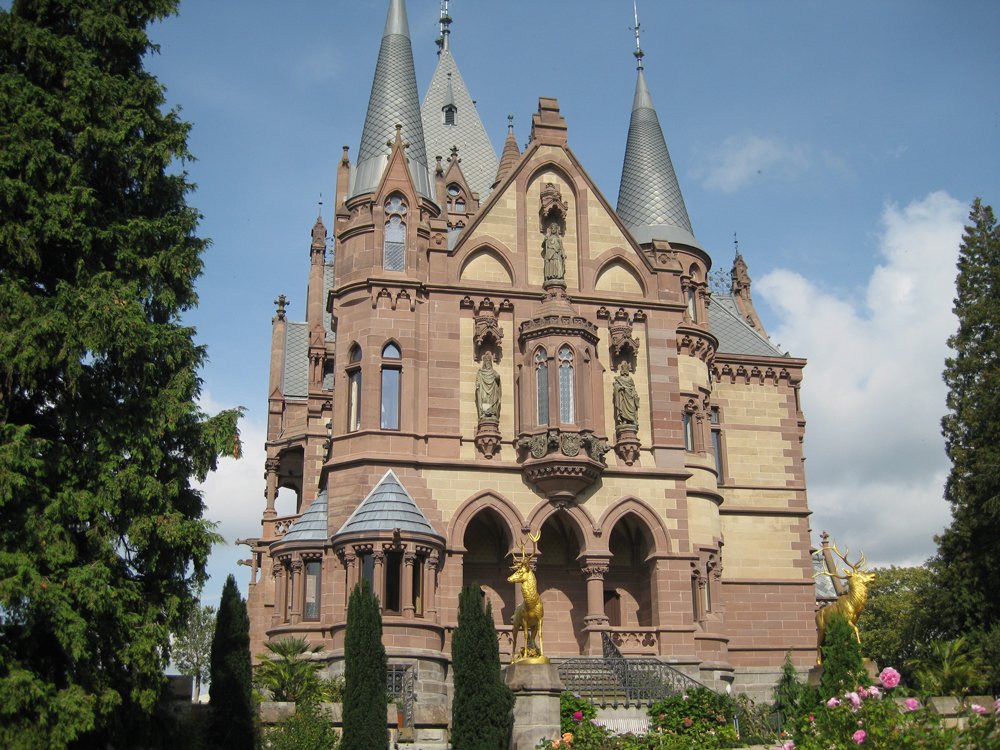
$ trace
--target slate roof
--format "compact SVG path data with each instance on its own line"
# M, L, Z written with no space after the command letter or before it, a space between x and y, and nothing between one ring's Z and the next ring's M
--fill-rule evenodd
M281 538L280 542L301 541L326 541L328 534L328 495L324 489L316 498L309 507L296 521L292 523L285 535Z
M788 356L775 346L765 337L743 320L731 295L713 293L709 311L709 328L719 341L719 353L772 357Z
M391 531L398 529L403 532L440 536L402 485L393 471L389 470L370 493L359 505L340 529L336 535Z
M832 579L827 575L815 575L815 586L817 599L835 599L838 595L834 587ZM821 550L812 554L812 563L814 574L827 571Z
M349 197L376 189L387 165L396 124L402 125L401 137L409 146L406 151L412 177L417 191L425 197L432 197L411 44L404 0L391 0L378 57L356 165L352 171Z
M322 306L323 308L323 322L326 341L335 341L335 333L332 327L332 316L326 312L326 302L330 291L334 285L334 259L332 254L324 265Z
M308 324L304 322L287 321L286 326L282 393L287 398L305 398L308 394L308 347L309 341Z
M700 247L695 238L658 117L645 81L643 69L638 71L616 211L639 243L648 242L655 238Z
M498 169L498 159L473 101L467 89L454 58L448 49L443 49L420 109L427 152L433 165L437 155L447 159L453 146L457 146L463 174L471 189L484 200L490 191ZM455 125L445 125L443 108L448 102L456 106Z

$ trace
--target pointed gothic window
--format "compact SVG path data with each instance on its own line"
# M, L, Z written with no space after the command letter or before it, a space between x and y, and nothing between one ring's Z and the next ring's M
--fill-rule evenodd
M387 343L382 351L381 386L381 408L380 425L381 429L399 430L401 386L401 350L393 343Z
M538 425L547 425L549 420L548 377L547 353L544 348L540 348L535 352L534 360L536 379L536 413Z
M682 422L684 441L684 447L686 451L694 451L694 434L693 415L686 411L683 415Z
M405 263L406 228L405 217L408 207L400 195L392 195L385 203L386 222L384 228L383 257L383 269L391 271L404 271Z
M563 345L559 351L559 410L561 423L575 423L575 407L573 350L567 345Z

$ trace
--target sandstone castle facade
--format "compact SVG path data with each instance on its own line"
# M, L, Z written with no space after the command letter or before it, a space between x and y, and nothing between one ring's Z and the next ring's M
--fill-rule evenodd
M312 230L305 321L287 319L283 297L273 320L262 534L251 541L249 605L253 654L269 639L298 635L322 646L334 669L342 658L348 593L361 578L369 579L383 606L384 640L392 664L414 670L419 703L447 706L450 643L461 586L477 581L497 620L502 659L509 658L515 586L507 582L512 552L526 533L541 531L537 571L545 608L544 649L552 659L600 655L608 637L625 656L657 657L711 686L747 690L772 684L789 649L800 668L814 660L815 604L802 448L804 424L798 397L805 362L772 346L753 307L746 265L736 256L730 293L709 293L710 256L694 235L644 75L641 50L620 189L615 206L598 190L568 144L571 131L555 99L541 97L523 153L510 127L498 160L452 53L446 4L437 67L420 104L403 0L391 0L359 149L353 161L346 147L338 170L331 228L318 219ZM279 515L275 502L283 488L296 494L294 513Z

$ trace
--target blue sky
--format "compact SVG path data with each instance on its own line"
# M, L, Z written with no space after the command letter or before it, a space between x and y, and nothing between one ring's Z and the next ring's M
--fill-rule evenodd
M827 528L843 546L862 547L872 562L914 564L933 552L932 536L949 518L940 494L946 463L938 424L944 409L944 340L956 327L950 312L959 231L974 196L1000 204L1000 99L995 95L1000 63L1000 3L907 0L652 2L639 3L646 74L696 235L721 269L730 268L735 231L754 280L753 295L774 342L809 361L803 387L807 464L814 533ZM151 30L162 51L147 62L193 127L188 144L198 160L186 167L198 188L189 201L204 214L200 233L212 240L200 286L201 306L188 316L211 358L203 373L208 407L245 405L246 460L226 463L205 487L208 510L228 540L257 533L263 504L262 449L272 302L280 292L292 299L291 318L303 317L309 238L321 193L328 227L341 145L357 150L388 0L275 2L182 2L181 13ZM525 143L538 96L556 96L569 125L569 144L612 205L616 200L635 79L631 1L559 0L548 2L452 0L452 51L498 152L512 113L519 142ZM435 64L438 0L407 1L421 98ZM215 550L205 599L215 600L229 571L245 586L248 571L234 565L245 549L226 544Z

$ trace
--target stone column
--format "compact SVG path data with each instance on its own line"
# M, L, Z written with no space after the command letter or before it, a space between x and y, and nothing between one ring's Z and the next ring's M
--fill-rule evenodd
M434 622L438 622L438 615L436 599L438 580L438 568L440 560L439 556L437 552L431 552L426 559L424 574L425 578L424 589L424 617L430 621Z
M374 593L379 602L380 608L384 610L384 589L385 585L384 568L385 555L384 550L372 550L373 561Z
M264 516L265 521L273 520L276 516L275 504L278 491L278 472L281 461L277 458L270 458L265 461L265 478L266 484L265 493L266 505Z
M293 559L291 565L291 574L289 584L291 592L291 601L288 621L293 624L297 624L301 621L302 611L303 589L303 562L297 554Z
M415 610L413 602L413 576L414 566L416 562L416 556L414 552L406 550L403 555L403 564L401 586L401 611L404 617L409 618L413 618L415 614Z
M588 656L599 656L603 654L602 632L609 628L609 620L604 609L604 578L608 571L609 561L605 558L587 558L581 568L587 582L587 613L584 619L588 636L587 646Z
M284 567L279 560L274 560L272 573L275 583L275 600L274 613L272 617L272 626L278 625L284 622L286 618L285 606L286 604L286 597L285 588L287 584Z

